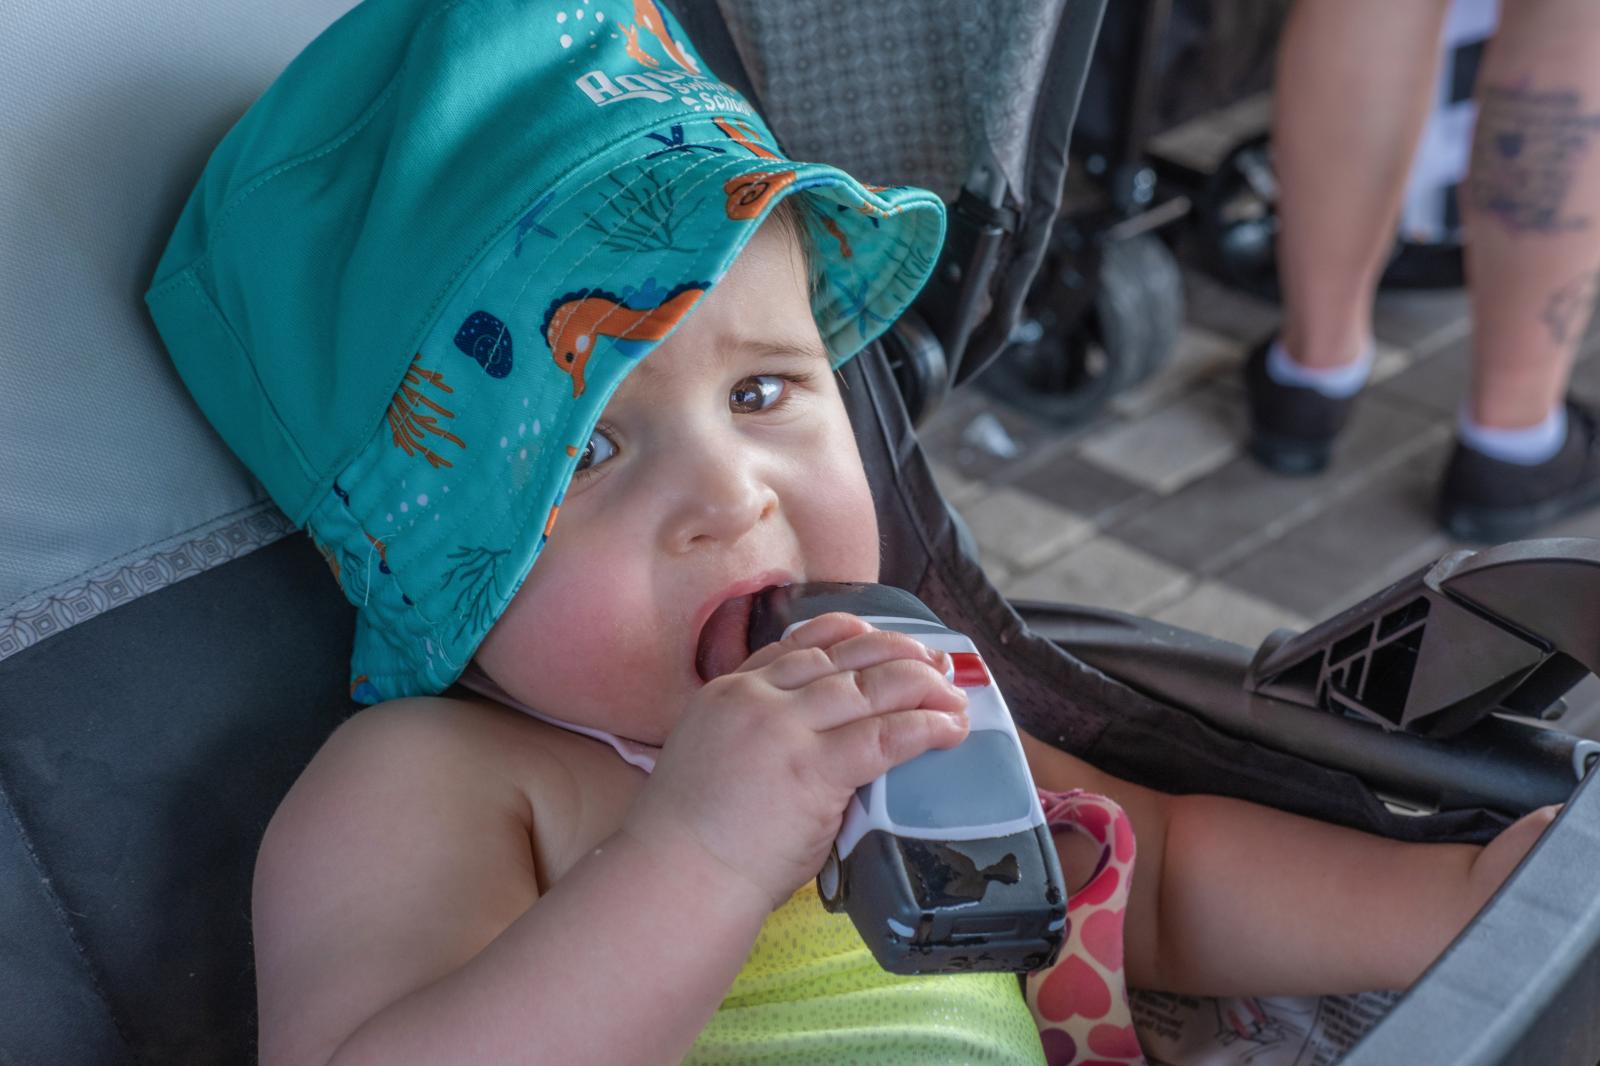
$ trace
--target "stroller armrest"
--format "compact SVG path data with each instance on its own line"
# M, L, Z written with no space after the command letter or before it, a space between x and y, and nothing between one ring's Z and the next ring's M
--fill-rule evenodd
M1187 708L1218 730L1358 776L1380 795L1419 809L1487 808L1514 816L1567 799L1588 765L1600 752L1600 744L1503 716L1488 716L1452 738L1439 739L1389 731L1364 721L1251 692L1245 688L1253 653L1243 646L1148 619L1109 610L1030 601L1014 601L1013 606L1031 629L1099 671L1170 705Z

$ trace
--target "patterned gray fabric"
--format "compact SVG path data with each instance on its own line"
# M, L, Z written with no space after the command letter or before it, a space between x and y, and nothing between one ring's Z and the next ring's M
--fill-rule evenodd
M213 144L299 49L352 4L351 0L276 0L269 4L217 4L204 0L164 0L160 3L0 0L0 263L0 644L0 659L130 598L215 565L283 535L289 527L205 423L189 399L149 324L141 297L179 209Z
M838 0L717 0L774 129L792 155L830 162L873 182L920 184L953 201L975 160L994 159L1012 189L1021 190L1028 131L1058 21L1068 0L876 0L867 4Z

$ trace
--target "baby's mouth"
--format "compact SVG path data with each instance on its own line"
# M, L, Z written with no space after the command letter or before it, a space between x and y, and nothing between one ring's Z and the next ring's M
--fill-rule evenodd
M707 682L736 670L750 655L748 630L753 601L764 589L732 597L720 604L707 619L699 634L695 659L696 670L702 680Z

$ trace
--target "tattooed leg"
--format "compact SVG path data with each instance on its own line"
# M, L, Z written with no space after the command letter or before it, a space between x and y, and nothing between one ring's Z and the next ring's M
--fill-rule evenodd
M1558 290L1544 309L1542 318L1550 333L1552 341L1562 346L1576 343L1583 331L1600 288L1600 272L1587 272Z
M1538 424L1561 402L1579 340L1585 329L1600 280L1600 67L1600 5L1588 0L1523 0L1503 6L1501 27L1487 53L1478 91L1479 112L1469 176L1462 197L1474 325L1472 417L1484 427L1514 428Z

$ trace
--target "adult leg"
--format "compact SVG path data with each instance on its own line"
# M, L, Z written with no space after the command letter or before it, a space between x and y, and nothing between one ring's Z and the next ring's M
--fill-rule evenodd
M1600 5L1590 0L1507 0L1480 77L1472 162L1462 199L1474 324L1472 390L1460 422L1462 439L1447 469L1440 504L1440 520L1457 536L1496 541L1523 536L1545 522L1600 499L1600 469L1592 414L1562 402L1577 345L1588 322L1600 272Z
M1279 187L1280 231L1277 252L1285 315L1281 340L1293 361L1311 369L1350 363L1369 343L1373 291L1393 241L1407 175L1432 102L1438 71L1438 45L1449 0L1300 0L1292 10L1280 44L1276 72L1272 142Z
M1502 24L1487 51L1478 89L1479 111L1471 165L1462 205L1467 235L1467 262L1474 319L1474 363L1470 415L1483 426L1513 429L1537 424L1555 409L1562 398L1577 342L1588 321L1600 260L1600 5L1591 0L1511 0L1503 5Z
M1438 43L1450 0L1299 0L1290 14L1278 51L1272 141L1279 188L1278 269L1285 315L1279 340L1252 350L1244 368L1251 421L1250 452L1268 467L1288 475L1320 472L1370 366L1372 301L1377 279L1391 247L1411 161L1434 94L1438 70Z

